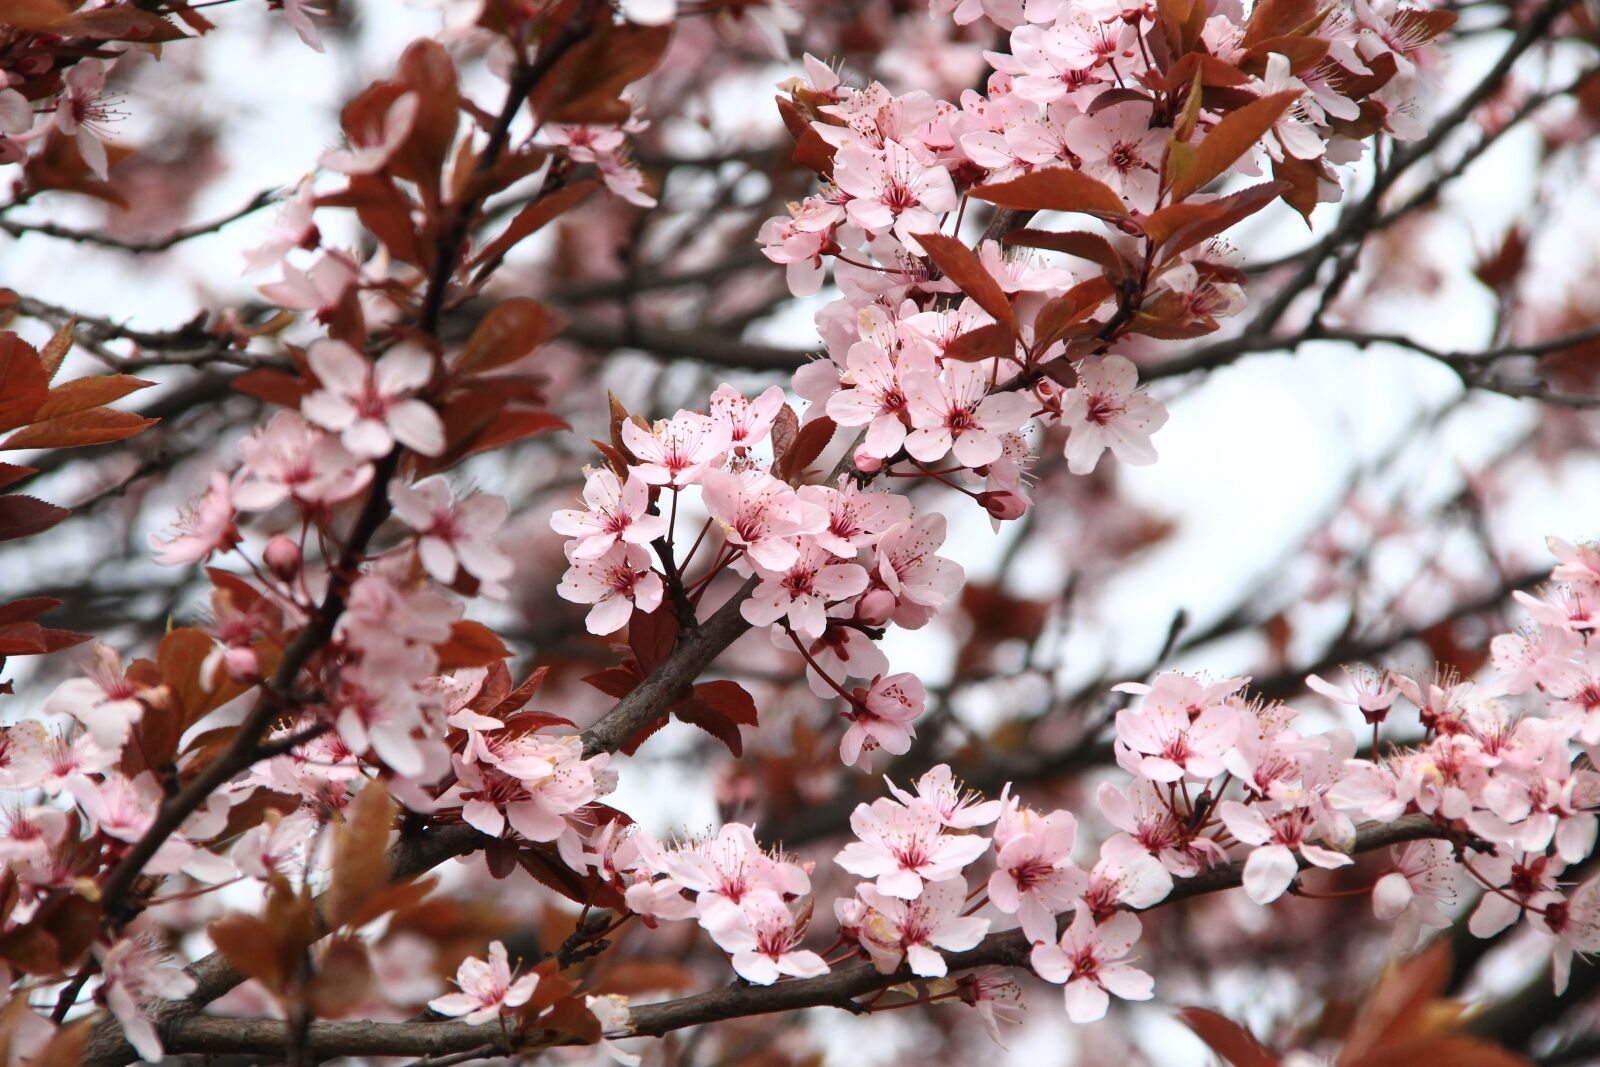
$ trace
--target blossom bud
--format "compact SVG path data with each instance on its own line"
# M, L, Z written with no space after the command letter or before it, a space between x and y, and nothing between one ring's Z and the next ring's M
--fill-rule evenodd
M302 564L302 553L299 545L286 535L280 534L271 538L265 547L263 554L264 562L274 575L284 581L291 581L299 574Z
M976 498L996 520L1006 521L1020 518L1027 510L1029 503L1027 499L1019 493L1009 490L982 492Z
M886 589L879 588L868 591L856 605L856 619L869 626L880 626L885 624L894 612L897 601L896 597Z
M244 683L254 682L260 678L260 660L256 650L247 646L234 646L227 649L223 657L223 665L230 678L237 682Z
M883 465L883 458L867 453L864 446L859 446L853 456L853 462L857 470L864 474L873 474L880 470Z

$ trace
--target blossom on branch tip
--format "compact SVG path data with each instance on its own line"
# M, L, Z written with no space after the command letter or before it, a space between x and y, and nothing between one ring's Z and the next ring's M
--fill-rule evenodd
M1030 957L1033 972L1046 981L1065 985L1064 996L1068 1017L1075 1023L1089 1023L1105 1017L1111 993L1125 1000L1148 1000L1153 996L1154 982L1150 975L1133 967L1130 952L1142 933L1142 925L1136 916L1123 912L1097 924L1085 908L1079 908L1057 943L1035 944Z
M661 605L665 587L660 576L653 571L649 551L637 545L615 544L602 555L593 559L577 559L570 541L567 546L569 568L556 588L559 596L576 603L593 605L586 618L586 625L591 634L611 634L624 626L635 609L648 613Z
M851 723L840 740L840 756L845 765L854 766L866 755L880 748L893 755L901 755L908 751L915 732L912 723L922 714L926 704L926 692L920 680L910 672L875 678L864 694L859 689L857 699L845 714Z
M163 1057L163 1046L154 1023L152 1004L158 1000L178 1000L194 992L197 982L151 942L138 937L128 937L117 941L108 948L96 947L106 1003L133 1047L145 1062L159 1062Z
M624 482L610 468L598 468L587 472L582 496L587 509L561 509L552 514L550 525L555 532L576 540L574 558L594 559L603 555L618 541L645 546L668 531L667 517L649 514L650 488L635 471L630 470Z
M430 1000L427 1006L442 1015L464 1018L465 1022L476 1025L486 1023L502 1015L506 1010L520 1007L530 1001L540 977L532 973L514 978L505 947L498 939L490 944L487 960L469 956L459 965L455 980L459 990Z
M387 455L397 442L424 456L441 456L446 446L444 426L436 410L412 394L426 386L433 374L434 359L425 349L411 343L398 344L374 363L344 342L325 339L313 343L306 354L321 387L303 399L300 410L308 421L339 434L343 445L354 455L375 458Z
M436 580L447 585L455 580L458 567L482 582L487 590L494 590L513 573L512 561L495 544L495 534L504 524L510 511L503 497L475 492L457 499L446 479L439 474L411 484L397 479L388 487L395 514L416 532L419 557L425 569Z
M207 560L216 553L230 551L240 543L241 537L235 521L235 511L230 481L227 475L221 472L213 472L207 491L183 511L170 538L151 533L149 544L156 562L169 566L179 566Z
M1069 433L1065 452L1070 472L1083 475L1093 471L1102 453L1109 448L1120 461L1133 465L1149 465L1157 458L1149 437L1167 422L1167 410L1137 387L1137 370L1129 359L1115 355L1085 361L1079 368L1077 383L1067 392L1060 420Z

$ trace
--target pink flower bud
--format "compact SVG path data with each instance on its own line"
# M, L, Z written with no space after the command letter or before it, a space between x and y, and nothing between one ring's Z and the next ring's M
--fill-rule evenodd
M993 518L1003 521L1014 520L1026 513L1029 503L1025 497L1015 491L1004 490L979 493L977 499L986 509Z
M874 474L883 466L883 459L865 452L865 445L856 449L853 458L853 462L857 470L864 474Z
M223 658L224 667L230 678L241 683L252 682L260 678L260 659L255 650L246 646L233 646L226 651Z
M894 595L886 589L880 588L868 591L856 605L856 619L869 626L880 626L886 623L895 609L897 601Z
M300 546L286 535L279 534L270 539L263 552L263 560L274 575L284 581L290 581L299 574L302 564L302 554Z

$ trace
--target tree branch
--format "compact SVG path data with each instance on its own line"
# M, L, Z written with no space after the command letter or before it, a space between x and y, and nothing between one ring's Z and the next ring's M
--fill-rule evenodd
M839 968L818 978L782 981L768 987L737 984L676 1000L634 1007L628 1036L658 1036L689 1027L731 1019L820 1007L861 1010L854 998L915 979L906 967L884 975L865 962ZM535 1034L523 1043L507 1042L498 1023L476 1026L458 1022L411 1022L327 1021L311 1025L307 1047L317 1059L345 1055L392 1055L437 1056L489 1047L499 1054L524 1053L568 1041L562 1038ZM246 1053L270 1055L284 1051L291 1032L283 1021L194 1016L173 1022L163 1035L170 1053ZM1025 966L1032 946L1019 929L990 935L973 949L945 956L951 973L992 965ZM1410 815L1389 824L1368 823L1361 827L1351 852L1366 852L1409 841L1449 836L1450 831L1423 815ZM1157 907L1240 886L1244 864L1238 861L1178 882L1170 896Z

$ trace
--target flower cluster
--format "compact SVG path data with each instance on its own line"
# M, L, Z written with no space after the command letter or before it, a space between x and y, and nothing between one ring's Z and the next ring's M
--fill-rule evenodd
M611 466L588 470L580 508L558 510L550 523L563 536L569 568L557 589L562 597L589 606L588 630L602 635L619 629L636 613L660 610L670 581L693 606L712 579L726 569L756 582L739 609L748 623L769 628L776 645L801 653L814 691L844 697L849 724L840 749L847 764L879 748L905 753L926 700L921 684L913 675L886 675L887 661L874 643L889 622L911 629L923 626L962 583L962 568L936 553L946 537L942 515L915 515L908 498L864 488L847 473L832 484L794 485L778 476L800 445L773 432L786 416L790 435L795 417L778 386L750 399L724 384L712 396L708 412L681 411L654 424L633 416L622 421ZM688 553L677 551L685 496L696 496L706 516ZM712 527L722 536L704 573L688 581L685 577ZM866 683L849 689L849 678Z

